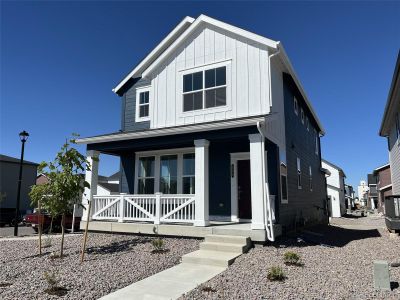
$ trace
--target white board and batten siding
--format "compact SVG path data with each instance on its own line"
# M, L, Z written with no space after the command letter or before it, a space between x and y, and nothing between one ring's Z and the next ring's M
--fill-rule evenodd
M205 122L238 118L257 115L266 114L270 112L269 94L268 49L265 45L262 45L209 25L202 25L189 37L157 68L149 75L151 80L150 128L159 128ZM226 102L226 106L205 109L188 112L183 112L183 75L206 69L210 69L226 65Z

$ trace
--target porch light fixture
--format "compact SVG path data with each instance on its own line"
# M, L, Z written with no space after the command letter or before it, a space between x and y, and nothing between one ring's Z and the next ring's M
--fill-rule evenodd
M18 227L20 212L19 213L20 199L21 190L22 174L23 164L24 150L24 146L29 136L29 133L24 130L18 134L22 143L21 154L19 170L18 188L17 191L17 199L15 212L14 227L14 236L18 236Z

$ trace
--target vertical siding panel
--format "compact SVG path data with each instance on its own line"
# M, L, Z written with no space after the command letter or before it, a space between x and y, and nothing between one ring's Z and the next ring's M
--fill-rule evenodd
M186 55L185 59L186 63L186 68L194 67L194 61L195 61L194 57L195 53L194 48L194 43L192 42L190 43L188 43L185 50Z
M214 31L210 30L209 28L205 28L205 63L215 62L215 48Z
M195 65L200 65L204 64L205 58L205 48L204 41L205 37L204 30L199 33L198 34L195 40Z
M260 90L260 68L259 53L259 49L253 46L249 45L248 48L248 71L249 69L248 75L249 81L248 88L249 100L248 98L249 108L249 114L254 115L261 113Z
M158 94L158 113L157 115L158 119L159 127L165 127L166 125L167 104L166 101L167 90L166 83L166 68L163 68L158 77L158 86L157 90Z
M221 60L225 58L225 36L218 32L215 32L215 60L217 61Z
M175 122L177 125L184 124L184 119L180 117L180 114L182 110L182 88L183 90L182 83L182 76L180 70L183 70L185 67L184 50L185 49L181 48L175 60L176 77L175 83L176 91L175 95L176 109L176 120Z
M247 44L237 40L236 44L237 46L237 65L236 76L237 80L236 84L237 104L237 116L241 117L243 116L247 116L249 112L248 109L248 73L247 50Z
M269 65L268 56L268 51L265 49L260 49L259 54L260 72L260 94L261 108L263 113L268 113L270 104L269 101L269 83L270 77L269 79L268 63Z
M176 112L175 114L176 108L176 99L175 101L176 93L175 82L176 78L175 73L176 75L175 60L172 60L167 69L167 109L166 126L173 126L176 124L175 120Z

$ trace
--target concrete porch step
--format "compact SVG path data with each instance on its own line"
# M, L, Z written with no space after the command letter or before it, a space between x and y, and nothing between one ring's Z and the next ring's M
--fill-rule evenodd
M206 235L205 238L205 242L220 243L224 243L242 245L250 245L251 241L249 237L243 236L220 235L211 234L213 235Z
M244 253L248 251L249 245L245 244L228 243L214 242L202 242L204 243L200 243L200 249L203 250L223 251L223 252Z
M182 256L182 263L186 263L206 265L226 267L233 263L236 257L240 256L243 253L239 252L226 252L211 250L199 250L192 252Z

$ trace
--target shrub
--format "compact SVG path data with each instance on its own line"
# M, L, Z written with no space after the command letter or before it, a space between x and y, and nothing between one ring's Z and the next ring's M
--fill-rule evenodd
M296 253L291 251L287 251L289 252L284 253L284 261L286 265L293 265L300 266L302 265L300 261L300 256Z
M282 281L286 278L284 273L281 267L276 266L272 266L274 267L271 267L267 275L267 278L272 281Z
M57 278L57 274L58 273L54 272L45 271L44 273L44 277L48 284L49 288L49 290L54 290L56 289L58 284L60 280Z
M153 240L152 239L152 244L154 248L155 251L160 252L164 250L164 242L161 238L157 238Z

